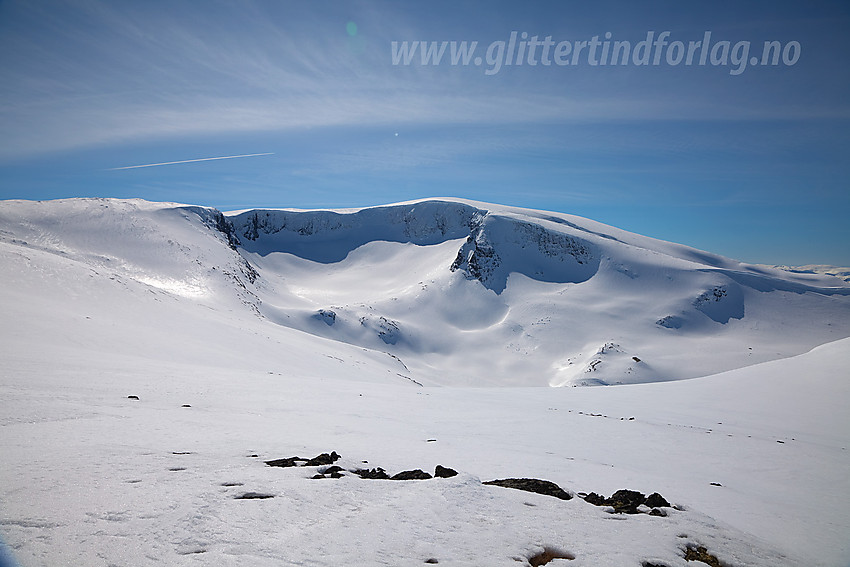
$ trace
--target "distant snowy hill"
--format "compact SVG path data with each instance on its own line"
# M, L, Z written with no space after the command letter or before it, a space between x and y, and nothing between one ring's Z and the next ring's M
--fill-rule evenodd
M103 199L76 199L47 202L8 201L0 204L0 233L6 289L21 296L14 309L63 313L70 319L56 342L84 337L105 325L115 327L115 333L96 339L106 351L128 347L131 339L163 344L157 348L180 351L161 331L182 325L187 341L203 340L211 357L275 369L290 349L309 365L332 342L351 356L344 367L355 374L386 374L422 384L463 385L596 385L638 383L692 378L802 353L817 345L850 336L850 285L839 277L808 271L791 271L744 264L694 249L637 235L574 216L456 200L427 200L366 209L333 211L255 210L225 214L211 208ZM32 306L32 290L42 288L42 301ZM364 357L381 361L378 366L355 363ZM80 317L98 313L98 325Z
M805 266L773 266L771 267L784 270L792 273L803 274L819 274L831 276L839 278L846 282L850 282L850 268L827 265L807 265Z

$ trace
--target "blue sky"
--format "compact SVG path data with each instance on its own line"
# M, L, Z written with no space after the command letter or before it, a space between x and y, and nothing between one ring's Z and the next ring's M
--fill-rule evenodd
M373 205L434 196L450 196L573 213L650 236L680 242L750 262L850 264L850 7L844 2L543 2L121 2L51 2L0 0L0 198L47 199L80 196L134 197L208 205L225 210L254 207L341 207ZM391 41L478 41L481 57L492 42L508 40L512 31L573 42L607 34L636 46L650 32L670 31L669 41L699 41L710 30L714 42L750 42L750 54L759 54L764 41L799 42L799 57L793 65L750 66L733 76L734 65L669 65L664 51L660 65L591 65L586 58L575 65L511 65L487 76L486 65L392 65ZM271 155L130 169L126 166L258 153Z

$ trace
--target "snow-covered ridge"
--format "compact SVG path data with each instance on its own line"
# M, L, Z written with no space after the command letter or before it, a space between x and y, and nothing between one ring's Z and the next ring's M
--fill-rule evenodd
M584 239L510 216L494 214L487 210L463 203L443 201L425 201L412 204L370 208L347 213L331 211L310 211L304 212L277 210L249 211L230 217L235 232L245 250L265 255L272 252L286 252L317 262L329 263L341 261L353 250L373 241L408 243L420 246L437 245L449 240L466 239L452 264L451 270L460 270L498 293L504 290L509 273L520 273L534 279L561 283L587 281L600 263L597 248Z

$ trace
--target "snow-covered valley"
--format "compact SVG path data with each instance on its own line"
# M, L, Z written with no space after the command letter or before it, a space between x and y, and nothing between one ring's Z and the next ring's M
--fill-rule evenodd
M19 565L419 565L539 565L545 548L560 556L549 564L684 567L702 547L723 565L848 565L850 513L850 374L850 285L838 277L744 264L683 246L654 240L573 216L454 200L435 200L348 211L247 211L222 214L214 209L139 201L78 200L0 203L0 302L4 319L0 381L0 536ZM671 503L659 515L615 513L580 497L593 491L606 497L621 489L660 494ZM481 483L506 477L552 480L574 497L570 501ZM335 450L342 478L313 479L324 467L270 467L264 461L295 456L307 458ZM390 475L418 468L433 474L437 464L455 469L457 477L399 481L362 479L352 470L381 467Z

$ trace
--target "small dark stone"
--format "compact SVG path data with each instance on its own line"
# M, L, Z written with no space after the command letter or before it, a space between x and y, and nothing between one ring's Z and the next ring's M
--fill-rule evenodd
M668 567L667 565L659 563L656 563L646 561L642 562L641 567Z
M646 498L645 505L652 508L670 507L670 503L659 494L660 493L655 492Z
M390 478L388 474L381 467L370 469L357 469L350 471L364 479L387 480Z
M334 450L331 454L323 453L307 461L303 466L315 466L330 465L341 458Z
M135 395L130 395L127 397L128 399L139 400L139 397Z
M613 507L616 513L637 514L638 512L637 507L645 503L646 497L640 492L623 489L616 492L610 498L606 500L606 505Z
M167 469L172 472L177 472L186 470L186 468L184 467L174 467Z
M593 505L598 506L604 506L606 501L604 497L594 492L589 493L591 494L586 495L585 501Z
M539 567L548 564L555 559L561 559L574 560L575 556L571 553L567 552L563 550L546 546L542 552L528 558L528 562L531 567Z
M666 517L667 513L663 510L659 508L653 508L649 513L650 516Z
M430 474L425 472L420 469L416 469L414 470L404 471L397 474L391 477L390 480L425 480L433 478Z
M717 557L709 553L706 548L702 546L688 545L685 551L685 560L689 562L694 561L702 562L712 567L722 567Z
M429 564L437 564L440 562L435 558L428 558L430 559L426 559L424 563Z
M711 482L710 485L713 486L721 487L722 485L722 484L715 482Z
M493 485L536 493L555 497L564 500L570 500L573 496L565 491L556 484L546 480L522 478L512 478L508 479L495 480L484 482L485 485Z
M313 476L312 475L311 479L322 479L327 478L325 475L321 474L317 474Z
M180 407L187 408L193 407L192 406L188 404L184 404Z
M263 493L251 492L247 492L237 496L233 499L245 500L252 499L267 499L274 498L274 495Z
M308 460L295 456L293 457L285 458L266 461L265 462L266 465L274 467L292 467L299 466L298 462L304 462Z
M327 475L332 475L336 473L340 473L344 471L341 467L334 465L320 470L321 473Z
M258 458L258 455L256 454L252 454L247 457L251 458Z
M244 484L240 482L225 482L220 485L224 487L230 487L241 486Z
M437 465L435 469L434 478L448 478L452 477L457 476L458 472L453 469L441 466L442 465Z

